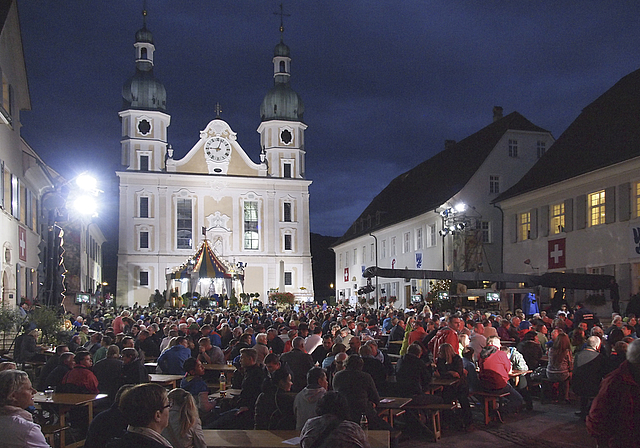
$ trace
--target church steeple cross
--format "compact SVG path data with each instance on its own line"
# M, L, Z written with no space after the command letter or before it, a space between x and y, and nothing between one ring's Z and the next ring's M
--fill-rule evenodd
M279 6L281 11L272 13L275 15L279 15L281 20L280 29L279 29L281 33L281 38L284 31L283 18L284 16L289 17L292 15L284 13L283 6L282 2Z
M217 102L214 109L216 113L216 118L220 118L220 114L222 111L220 104Z
M147 28L146 27L146 18L148 13L147 12L147 4L146 0L144 0L143 3L143 9L142 13L143 19L143 27Z

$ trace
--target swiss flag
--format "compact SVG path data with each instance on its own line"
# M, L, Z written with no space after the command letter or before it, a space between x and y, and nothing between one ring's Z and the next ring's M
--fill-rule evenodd
M27 261L27 235L25 227L18 226L19 254L19 259L23 261Z
M552 240L548 241L548 269L566 268L566 241L565 237L560 239Z
M349 268L344 268L344 280L345 282L349 282Z

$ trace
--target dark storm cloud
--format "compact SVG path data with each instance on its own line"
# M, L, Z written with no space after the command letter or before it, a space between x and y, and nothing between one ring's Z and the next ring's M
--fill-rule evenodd
M285 40L292 53L292 85L305 102L307 177L314 181L310 189L311 231L340 236L389 181L442 149L445 139L460 140L490 123L494 104L503 106L506 114L515 110L558 137L587 104L638 66L639 2L623 1L430 1L408 0L400 2L330 0L285 3ZM18 0L33 110L23 114L23 136L49 163L67 177L91 167L104 176L105 189L116 192L114 170L119 169L121 86L134 72L134 34L141 26L141 1ZM172 117L168 138L180 158L197 142L201 130L215 117L214 106L219 101L223 110L222 116L238 134L238 141L253 159L258 161L259 141L257 132L261 100L272 84L272 51L279 38L278 2L193 0L186 2L148 0L148 27L153 33L156 46L155 73L167 88L167 108ZM107 214L113 216L117 209L113 195Z

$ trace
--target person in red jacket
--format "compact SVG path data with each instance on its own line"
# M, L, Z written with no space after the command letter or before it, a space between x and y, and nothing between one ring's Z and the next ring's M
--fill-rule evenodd
M428 345L428 349L432 353L434 362L436 362L438 358L439 348L442 343L449 343L454 349L455 354L459 354L459 345L458 334L464 328L464 323L460 317L453 315L448 317L448 325L439 329L435 336L431 340Z
M504 413L517 412L524 403L523 398L509 382L509 374L512 369L512 364L507 354L500 350L501 345L500 338L496 336L492 336L487 339L487 344L482 350L478 358L479 366L479 381L482 388L490 392L509 393L508 402L504 407Z
M640 339L635 339L628 347L625 361L615 370L603 379L600 385L599 392L592 404L586 423L589 434L597 439L599 446L608 446L612 448L635 446L640 437L640 381Z
M74 358L76 364L74 368L67 373L63 378L60 386L65 392L98 394L99 392L98 382L97 378L91 369L93 364L92 357L89 352L79 351Z

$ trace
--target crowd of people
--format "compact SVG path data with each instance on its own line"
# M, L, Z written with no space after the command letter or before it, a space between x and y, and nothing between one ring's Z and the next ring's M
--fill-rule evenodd
M495 417L533 409L532 388L542 380L553 385L554 400L570 403L570 391L581 399L577 415L585 420L588 431L601 442L615 446L623 433L638 435L640 346L636 339L638 322L635 316L614 316L611 326L604 329L581 303L548 316L545 310L528 317L519 310L509 313L456 310L438 313L423 304L403 310L314 307L282 311L264 309L251 311L137 308L116 310L97 307L86 315L75 316L67 323L76 331L66 344L58 345L32 384L27 374L17 369L21 363L2 362L0 377L0 418L14 422L15 441L31 439L34 446L48 446L29 411L33 409L33 393L50 389L60 392L108 394L108 407L91 422L71 419L72 428L81 433L87 448L110 446L204 448L203 429L276 429L301 430L302 448L316 447L319 440L341 437L346 446L370 446L358 425L364 419L370 429L391 429L376 410L382 396L408 397L415 405L457 401L461 408L450 418L463 430L473 426L470 398L475 390L509 394ZM230 361L237 367L230 386L240 390L238 396L210 399L211 387L218 384L218 373L204 369L206 364L223 364ZM157 360L157 373L183 375L179 388L170 391L150 382L144 360ZM27 362L40 354L37 329L24 334L18 359ZM432 378L454 379L440 394L429 394Z

